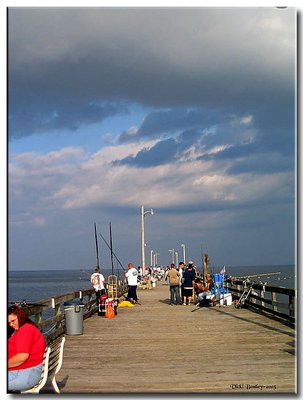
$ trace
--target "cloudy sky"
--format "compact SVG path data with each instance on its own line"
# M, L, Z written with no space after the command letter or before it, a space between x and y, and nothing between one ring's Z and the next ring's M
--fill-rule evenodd
M182 260L182 243L186 244L186 258L201 266L201 252L208 252L212 266L231 266L291 264L295 262L296 139L295 126L296 64L296 12L294 8L76 8L10 8L8 14L8 176L9 204L8 215L9 269L67 269L92 268L96 263L93 226L96 221L98 231L108 240L110 221L112 225L114 251L125 266L128 261L141 265L141 205L155 210L154 215L145 214L146 262L150 264L150 251L159 252L159 264L168 265L171 261L170 249L175 249ZM110 267L109 251L99 235L101 267Z

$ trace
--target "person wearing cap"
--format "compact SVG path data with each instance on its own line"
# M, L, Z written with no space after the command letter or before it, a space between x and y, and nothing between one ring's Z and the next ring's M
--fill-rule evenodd
M196 273L193 268L193 262L189 261L187 269L184 272L183 276L184 282L184 294L185 302L183 302L183 305L190 305L190 301L192 297L193 293L194 283L196 275Z
M189 261L188 266L191 265L194 271L196 272L196 267L193 262L194 261Z
M95 291L96 295L96 303L99 308L100 301L100 298L103 293L104 295L106 291L105 288L105 279L101 271L99 266L95 266L95 271L91 276L90 280L93 287Z

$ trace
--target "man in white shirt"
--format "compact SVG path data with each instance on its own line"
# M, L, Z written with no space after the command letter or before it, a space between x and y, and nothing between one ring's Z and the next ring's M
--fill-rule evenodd
M135 303L140 304L138 300L137 293L136 294L138 277L138 272L131 262L128 265L128 271L125 271L125 275L127 279L128 285L128 293L127 297L130 301L132 299Z
M104 276L100 273L100 269L98 266L95 268L95 272L91 275L91 282L96 293L96 298L97 306L99 306L99 303L101 295L105 293L105 280Z

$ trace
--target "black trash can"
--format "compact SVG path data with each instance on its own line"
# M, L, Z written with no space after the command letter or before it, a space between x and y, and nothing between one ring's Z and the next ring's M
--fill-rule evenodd
M65 333L68 335L82 335L83 333L83 312L84 306L83 302L79 299L75 299L65 302L64 301L65 325Z

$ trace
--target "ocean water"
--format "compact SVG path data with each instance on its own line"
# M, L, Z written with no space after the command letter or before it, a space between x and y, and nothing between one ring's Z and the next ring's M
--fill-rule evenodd
M71 292L88 289L92 288L90 281L90 275L95 271L69 270L43 270L39 271L9 271L8 274L7 290L8 304L24 300L30 303L41 300ZM102 272L106 278L111 274L111 270L103 270ZM119 271L119 279L124 279L124 275L123 271ZM117 271L113 272L117 275Z
M257 266L235 267L226 267L226 276L239 277L250 277L249 279L257 283L268 283L269 285L278 286L294 289L296 288L296 273L295 266L291 265L284 265L282 266ZM213 273L216 272L220 272L220 269L216 269ZM273 275L267 275L267 274L276 273Z
M25 300L28 302L33 302L70 292L88 289L91 289L90 278L90 274L94 271L72 270L43 270L39 271L8 271L7 291L8 295L8 303ZM294 266L289 265L287 266L262 266L240 267L226 267L226 276L241 277L257 275L249 279L259 282L290 288L296 288L296 272ZM122 280L124 279L124 274L121 269L113 272ZM102 272L106 278L111 274L111 270L103 270ZM220 272L220 268L210 268L210 273L216 273ZM273 272L280 272L280 274L263 276L263 274L275 273ZM197 268L197 272L201 273L200 268Z

